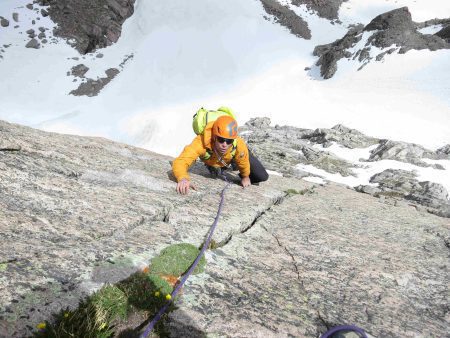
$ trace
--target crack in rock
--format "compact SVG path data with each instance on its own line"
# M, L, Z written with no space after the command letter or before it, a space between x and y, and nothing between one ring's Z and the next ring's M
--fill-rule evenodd
M267 207L266 209L259 212L257 212L257 214L249 225L243 229L239 231L233 232L223 241L219 243L216 243L213 245L214 249L221 248L228 244L232 239L234 235L246 233L249 230L261 219L261 217L271 210L274 206L277 206L281 204L288 195L288 193L284 193L284 194L276 197L272 200L272 204Z
M300 272L298 268L297 262L294 256L289 250L286 246L283 245L277 236L270 232L268 230L266 227L262 226L262 228L272 236L277 242L280 247L284 249L284 250L290 257L292 261L294 267L294 271L295 271L297 275L297 279L299 280L304 291L307 291L304 289L303 282L300 276Z

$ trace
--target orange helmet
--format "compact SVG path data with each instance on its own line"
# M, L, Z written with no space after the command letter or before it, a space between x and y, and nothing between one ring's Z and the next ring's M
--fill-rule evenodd
M231 117L232 116L225 115L217 118L217 119L214 123L212 129L212 135L215 137L219 136L220 137L230 139L236 139L238 134L237 129L238 131L238 126L236 120Z

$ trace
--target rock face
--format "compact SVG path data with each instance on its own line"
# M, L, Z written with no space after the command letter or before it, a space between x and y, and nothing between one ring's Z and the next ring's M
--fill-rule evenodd
M282 5L275 0L260 0L265 10L269 15L273 15L277 23L289 29L291 33L299 37L306 39L311 39L311 32L308 26L307 22L300 17L293 11L287 7Z
M435 216L405 204L389 205L376 198L333 184L318 186L300 179L272 176L269 181L244 189L233 183L226 193L224 209L214 236L215 248L208 251L206 271L189 279L180 298L176 300L177 308L166 320L165 329L171 337L197 337L201 335L242 337L255 336L289 336L316 337L333 325L349 323L362 327L373 337L445 336L450 324L448 314L449 236L450 226L447 219ZM195 164L190 171L198 189L187 196L177 195L170 168L170 158L141 149L101 139L47 133L0 121L0 232L3 240L0 249L0 337L27 337L38 322L52 319L51 314L67 307L76 307L80 299L105 283L116 283L146 264L166 245L185 242L200 246L216 214L223 181L211 179L203 165ZM279 127L274 137L289 135L295 144L295 134ZM260 129L268 120L252 120ZM314 133L304 129L296 131L305 137ZM240 181L235 173L229 173L229 180ZM133 325L127 332L137 333Z
M351 28L347 34L342 38L330 44L317 46L314 50L314 54L320 58L315 65L320 66L322 76L326 79L331 78L337 70L337 61L343 58L356 59L362 64L361 68L374 59L378 61L382 60L386 54L390 54L396 51L399 53L405 53L412 49L420 50L423 49L435 50L442 49L450 49L450 44L446 39L445 29L433 35L427 34L422 34L416 29L425 27L431 24L430 22L422 24L413 22L409 11L407 7L403 7L380 15L375 18L365 27L361 25ZM368 35L367 41L365 42L364 47L354 52L349 51L363 38L363 32ZM376 55L371 55L372 47L386 49ZM447 23L450 19L436 20L443 23Z
M70 40L68 41L82 54L90 53L99 48L103 48L117 42L121 34L121 27L124 21L132 15L134 11L134 4L135 0L109 0L105 1L95 0L81 0L77 1L63 0L34 0L42 6L49 6L45 13L58 25L53 34Z

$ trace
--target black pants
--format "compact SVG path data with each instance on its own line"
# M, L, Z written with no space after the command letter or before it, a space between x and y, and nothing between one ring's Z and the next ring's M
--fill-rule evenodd
M267 180L269 176L267 172L264 167L258 159L249 151L250 173L249 177L252 184L262 182ZM231 168L234 170L238 169L237 165L233 159L229 168L225 167L219 168L210 166L205 164L211 174L215 178L222 174L224 170ZM238 175L241 177L241 174Z
M250 171L250 175L249 177L252 184L262 182L267 180L269 176L266 170L257 157L255 157L249 150Z

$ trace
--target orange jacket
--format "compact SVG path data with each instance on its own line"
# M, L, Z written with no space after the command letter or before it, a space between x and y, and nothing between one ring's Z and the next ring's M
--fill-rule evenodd
M202 159L203 162L210 166L217 167L223 167L227 165L232 161L233 157L231 153L233 147L230 147L226 153L222 157L223 163L218 158L216 152L213 151L212 140L212 126L214 122L210 122L205 128L204 133L195 137L191 144L186 146L182 152L173 162L172 169L175 176L178 182L184 179L189 179L188 168L199 158L204 157L208 150L211 154L211 157L207 160ZM246 177L250 175L250 167L248 149L243 139L239 137L237 137L236 151L234 155L234 159L242 176Z

